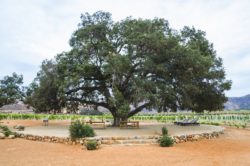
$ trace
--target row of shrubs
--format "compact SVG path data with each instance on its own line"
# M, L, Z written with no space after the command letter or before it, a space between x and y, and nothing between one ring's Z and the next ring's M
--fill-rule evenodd
M247 123L242 123L228 122L214 122L204 121L200 123L202 124L215 125L216 126L223 125L227 125L233 127L240 128L244 128L244 130L247 126Z
M11 114L4 113L0 113L0 120L7 119L35 119L37 120L47 118L50 120L73 120L82 119L88 117L92 119L112 119L112 115L75 115L69 114L71 115L61 114L55 114L57 115L51 114L15 114L9 113Z
M178 120L182 120L188 118L200 117L199 118L200 120L207 124L208 123L214 123L214 125L218 124L218 125L225 122L229 123L234 123L239 126L243 126L241 127L244 128L244 123L248 123L250 120L250 116L248 115L243 115L241 114L237 115L233 115L230 120L226 120L227 116L220 115L223 117L219 119L219 123L212 119L218 119L218 117L217 116L213 118L213 115L201 115L195 114L187 115L179 113L177 113L172 115L170 114L166 114L146 115L136 115L132 117L131 116L131 120L143 120L141 121L148 120L156 120L160 122L172 122ZM97 115L76 115L68 114L70 115L60 114L55 114L57 115L51 114L6 114L0 113L0 120L3 119L42 119L46 117L50 120L72 120L83 119L87 117L91 119L100 119L111 120L113 119L111 114Z

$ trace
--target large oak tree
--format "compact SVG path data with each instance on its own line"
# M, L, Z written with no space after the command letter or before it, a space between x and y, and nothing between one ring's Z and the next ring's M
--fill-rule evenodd
M114 125L118 125L121 119L126 119L145 109L150 109L154 108L160 111L175 111L179 109L185 109L197 111L221 109L226 99L224 91L230 89L231 82L225 79L225 73L222 64L222 60L218 58L212 44L206 39L204 32L193 28L184 27L180 32L170 28L167 20L158 18L152 19L134 19L130 17L118 22L113 21L110 13L103 12L99 11L91 15L87 13L81 16L81 22L76 30L71 37L70 42L71 50L60 54L56 57L57 63L58 76L62 97L69 102L94 105L103 107L109 110L114 118Z

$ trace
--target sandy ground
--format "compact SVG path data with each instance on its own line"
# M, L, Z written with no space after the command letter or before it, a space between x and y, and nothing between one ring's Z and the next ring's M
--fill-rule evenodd
M219 126L204 125L196 126L180 126L171 124L157 123L141 123L140 121L140 128L138 129L121 129L118 127L108 127L104 129L95 129L95 132L97 136L136 136L141 135L139 136L146 135L160 135L161 133L161 129L164 125L168 130L170 135L174 135L174 136L186 134L197 134L206 132L221 131L223 130L223 128ZM68 137L69 135L69 130L68 130L70 123L69 121L59 121L53 120L55 121L49 121L49 125L47 126L43 126L41 120L5 120L4 123L5 124L9 126L13 126L18 124L26 127L24 131L20 132L23 133L43 136L47 136Z
M22 139L8 139L0 140L0 166L17 166L21 165L28 166L37 166L41 165L46 166L68 165L99 166L160 166L173 165L198 166L202 165L207 166L231 166L250 166L250 130L234 129L226 129L224 134L217 139L207 140L203 140L195 142L190 142L179 144L169 148L163 148L156 145L126 146L107 146L95 151L87 151L86 149L82 149L80 145L69 145L31 141Z

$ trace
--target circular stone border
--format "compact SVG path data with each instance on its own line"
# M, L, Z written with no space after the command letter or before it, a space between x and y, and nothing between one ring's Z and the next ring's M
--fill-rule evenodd
M72 140L68 137L45 136L41 136L29 134L19 133L16 132L15 135L16 137L25 139L29 140L45 142L59 143L73 145L81 144L82 145L86 144L86 142L90 140L94 140L97 141L98 145L115 145L113 144L120 145L131 145L150 144L157 144L159 139L163 136L158 135L142 136L129 136L123 137L125 136L110 137L104 136L88 137L75 140ZM174 143L176 144L189 141L197 141L203 139L210 139L219 137L219 135L224 133L224 127L220 127L222 128L219 130L200 133L194 134L173 135L169 135L174 139Z

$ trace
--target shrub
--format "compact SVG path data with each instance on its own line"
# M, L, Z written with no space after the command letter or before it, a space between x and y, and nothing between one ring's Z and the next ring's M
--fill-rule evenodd
M215 122L211 122L211 125L219 126L220 124L221 123Z
M245 122L243 125L242 123L242 128L244 128L244 130L247 126L247 124Z
M0 129L1 129L3 134L7 137L12 134L12 133L8 127L3 125L0 125Z
M71 123L70 127L69 128L70 135L71 139L73 139L85 137L92 137L96 134L94 134L94 130L89 126L88 125L84 125L78 120L76 121Z
M240 128L240 125L236 124L233 125L237 128Z
M174 140L170 137L166 135L164 135L161 139L160 137L159 143L161 147L168 147L173 146L174 142Z
M168 135L168 130L165 126L163 127L162 128L162 135L165 136L163 135Z
M97 149L97 141L93 140L91 140L87 142L86 145L87 150L93 150Z
M95 134L93 128L88 125L83 125L83 137L91 137L95 136Z

